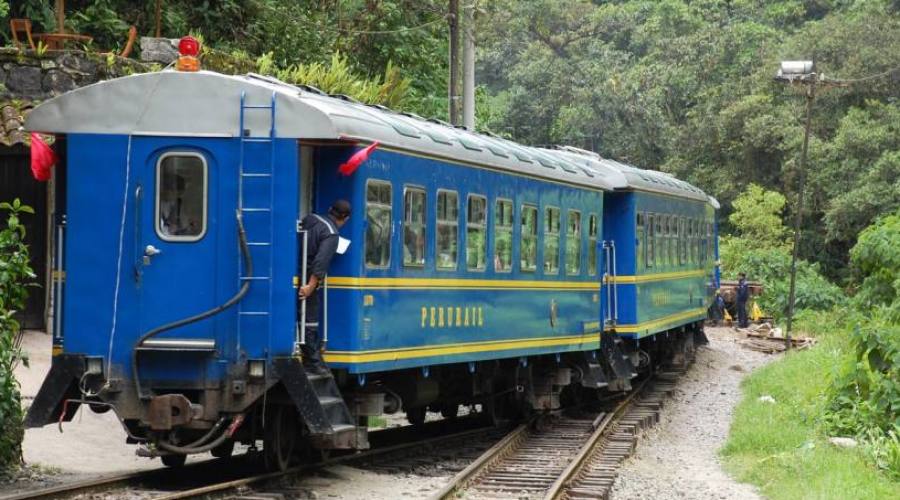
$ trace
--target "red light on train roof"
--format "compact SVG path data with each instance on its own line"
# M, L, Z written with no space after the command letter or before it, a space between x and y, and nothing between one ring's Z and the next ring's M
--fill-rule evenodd
M200 63L198 57L200 50L200 42L196 39L190 36L186 36L180 39L178 46L179 56L176 62L176 70L181 71L192 72L199 71L200 67Z
M186 36L181 38L178 45L179 54L183 56L187 56L198 57L200 50L200 42L192 36Z

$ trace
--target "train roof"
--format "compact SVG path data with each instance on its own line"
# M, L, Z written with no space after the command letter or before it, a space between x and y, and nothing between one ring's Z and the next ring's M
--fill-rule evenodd
M700 189L665 172L641 169L613 160L602 157L596 153L571 147L564 146L559 148L556 152L567 157L570 161L581 164L598 172L616 172L626 178L626 186L618 188L624 190L633 190L659 193L708 202L716 209L720 208L718 202Z
M31 112L26 121L27 130L51 133L80 133L171 136L238 137L241 92L246 93L246 102L253 105L269 105L274 94L276 101L276 137L317 140L378 141L388 147L604 190L634 189L659 192L708 201L708 197L700 190L667 174L638 169L573 148L547 149L525 146L493 135L476 133L436 120L430 120L408 113L398 113L383 106L363 104L347 96L330 96L313 87L292 85L261 75L235 76L206 71L194 72L163 71L134 75L89 85L46 101ZM268 136L271 120L265 111L246 111L245 126L251 137Z

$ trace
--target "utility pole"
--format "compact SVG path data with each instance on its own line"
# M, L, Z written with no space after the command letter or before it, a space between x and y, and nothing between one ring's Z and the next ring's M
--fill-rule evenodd
M792 322L794 313L796 280L796 263L798 256L801 237L801 230L806 170L806 163L811 124L811 112L816 90L816 80L815 75L806 90L806 116L804 137L801 154L799 169L798 197L794 228L795 231L791 264L790 278L789 307L786 328L787 349L791 349L791 342Z
M475 28L474 24L475 20L475 0L469 0L470 4L464 7L463 46L463 125L469 130L475 130Z
M796 264L798 257L800 243L806 169L806 163L811 125L811 112L819 76L815 70L815 63L811 61L784 61L775 79L792 84L797 83L806 86L806 109L804 138L801 153L799 168L798 197L794 225L794 236L790 274L790 281L789 298L786 325L786 348L790 349L792 345L791 334L795 303L796 277Z
M449 72L448 95L449 119L450 123L454 125L458 125L460 121L459 112L459 95L458 90L459 72L459 0L449 0L449 11L448 15L450 36L449 39Z

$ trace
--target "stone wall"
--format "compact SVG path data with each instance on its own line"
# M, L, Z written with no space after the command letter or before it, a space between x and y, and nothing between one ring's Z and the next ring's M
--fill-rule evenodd
M35 101L43 100L89 84L108 79L153 70L152 66L134 60L106 54L73 50L59 51L48 51L43 54L38 54L34 51L21 51L9 48L0 48L0 103L12 100Z

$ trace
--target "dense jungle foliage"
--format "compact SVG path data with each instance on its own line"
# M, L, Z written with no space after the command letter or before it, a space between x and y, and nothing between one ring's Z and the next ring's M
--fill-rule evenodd
M33 208L21 204L17 198L12 203L0 202L0 212L5 220L5 226L0 231L0 477L19 464L21 457L21 444L24 432L18 382L13 375L13 371L20 362L27 362L27 358L22 358L19 346L20 327L15 312L23 310L27 296L27 285L35 277L29 265L29 253L24 241L26 228L20 223L19 214L34 214Z

